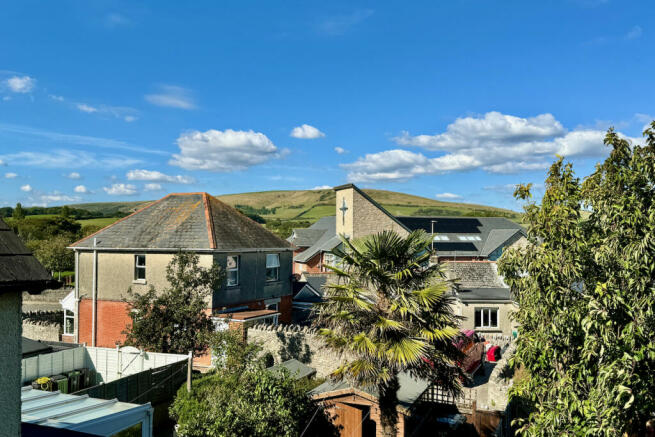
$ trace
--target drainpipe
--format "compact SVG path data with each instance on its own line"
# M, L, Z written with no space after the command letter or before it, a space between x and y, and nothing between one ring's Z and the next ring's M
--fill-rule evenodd
M97 252L96 248L97 240L94 236L93 247L94 245L93 256L93 264L92 287L92 346L95 347L96 343L97 307Z
M79 344L79 283L80 279L79 272L79 251L74 249L75 259L75 283L74 294L75 298L74 331L74 342Z

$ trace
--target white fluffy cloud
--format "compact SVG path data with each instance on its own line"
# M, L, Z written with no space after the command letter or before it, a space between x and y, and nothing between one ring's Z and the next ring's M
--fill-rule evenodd
M338 147L338 146L334 148L334 151L338 154L343 154L347 153L347 150L341 147Z
M252 166L283 156L288 151L278 149L266 135L251 130L247 131L236 131L229 129L224 131L210 130L204 132L193 131L182 134L176 141L180 149L180 154L174 154L169 164L181 167L188 170L205 170L219 172L228 172L247 169Z
M21 191L27 192L31 192L33 189L31 185L27 184L20 187Z
M194 178L188 176L176 175L167 175L161 172L142 169L136 169L128 171L126 175L128 180L146 181L155 182L167 182L185 184L190 184L195 182Z
M137 187L131 184L117 183L107 187L103 187L103 190L109 195L124 196L133 195L137 194Z
M82 103L80 103L76 105L77 109L83 112L89 113L93 113L98 112L98 109L89 105Z
M6 85L9 89L11 91L15 93L29 93L35 88L36 84L36 79L29 76L13 76L5 80Z
M316 186L311 189L312 190L321 190L332 189L333 187L329 185L319 185L321 186Z
M74 192L82 194L90 193L86 186L82 185L78 185L74 188Z
M8 179L13 179L17 177L18 176L17 174L12 172L7 172L9 173L5 173L5 178Z
M159 87L159 93L149 94L145 96L145 100L152 104L158 106L189 110L197 108L190 91L189 90L178 86L168 85L163 85Z
M550 114L542 114L528 119L494 112L490 112L481 117L467 117L458 119L447 127L445 133L412 136L406 132L393 140L400 146L415 146L434 152L441 152L441 156L429 157L421 153L398 149L365 155L354 162L341 165L349 171L349 179L354 182L403 181L424 174L437 174L478 169L493 173L513 173L547 168L556 154L568 157L584 157L601 156L609 151L603 144L605 132L601 130L583 129L568 131Z
M443 193L439 193L434 196L438 199L447 200L451 200L460 199L463 197L457 194L446 192Z
M146 191L158 191L162 190L162 185L158 183L148 183L144 185L145 192Z
M291 137L302 139L314 139L326 136L325 134L315 127L307 124L303 124L303 125L293 128L290 134Z
M80 173L76 172L72 172L68 174L67 173L66 177L73 180L77 180L81 179L81 177Z

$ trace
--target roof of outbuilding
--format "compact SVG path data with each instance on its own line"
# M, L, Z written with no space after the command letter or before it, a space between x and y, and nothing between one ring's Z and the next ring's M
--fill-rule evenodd
M407 410L414 404L430 385L429 381L422 379L413 378L408 372L403 372L398 375L399 387L397 394L398 403L401 408ZM331 397L333 393L337 397L346 394L350 391L358 391L366 393L377 399L379 395L376 387L369 387L365 386L357 387L346 381L335 382L329 379L309 393L315 397L322 398Z
M148 205L132 214L73 244L72 248L92 248L95 239L97 248L126 249L207 249L224 251L246 249L282 249L291 248L290 244L269 231L240 212L206 193L181 193L169 195Z
M448 241L435 241L434 246L439 256L476 256L487 257L491 252L499 247L517 233L524 233L523 228L518 224L502 217L405 217L397 218L410 229L415 230L421 229L428 233L433 233L448 237ZM460 240L460 237L479 237L479 240Z
M291 359L267 368L267 370L277 375L284 371L281 369L286 369L289 373L291 377L295 379L299 379L312 376L316 374L316 369L305 364L295 359Z
M35 258L19 238L4 221L0 218L0 293L8 292L25 291L32 293L38 293L47 288L58 285L46 270Z

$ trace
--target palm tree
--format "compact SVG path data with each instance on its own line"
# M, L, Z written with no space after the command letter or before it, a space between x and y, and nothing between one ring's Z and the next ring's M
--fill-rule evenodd
M341 261L330 269L335 273L335 280L325 285L325 300L316 307L316 325L328 346L353 358L338 368L331 376L338 380L346 378L355 384L377 388L383 435L396 436L398 375L403 372L439 383L443 389L455 394L460 390L461 371L455 364L462 357L451 341L457 335L460 318L452 312L452 299L448 292L450 287L438 265L430 265L431 239L422 231L414 231L405 238L392 231L386 231L352 241L342 237L342 248L332 251Z

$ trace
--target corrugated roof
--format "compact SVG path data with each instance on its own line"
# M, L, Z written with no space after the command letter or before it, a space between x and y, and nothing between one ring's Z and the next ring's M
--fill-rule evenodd
M101 230L73 244L74 248L92 248L94 239L98 242L96 248L127 249L205 249L224 250L280 248L291 248L290 244L267 230L238 211L206 193L182 193L169 195L153 203Z
M91 398L86 395L81 396L36 390L30 386L21 388L21 421L59 428L83 431L99 435L112 435L119 431L149 418L153 410L149 403L142 405L101 399Z
M0 218L0 293L20 291L27 291L31 293L37 293L49 287L56 286L57 284L46 270L36 259L26 247L15 233Z

